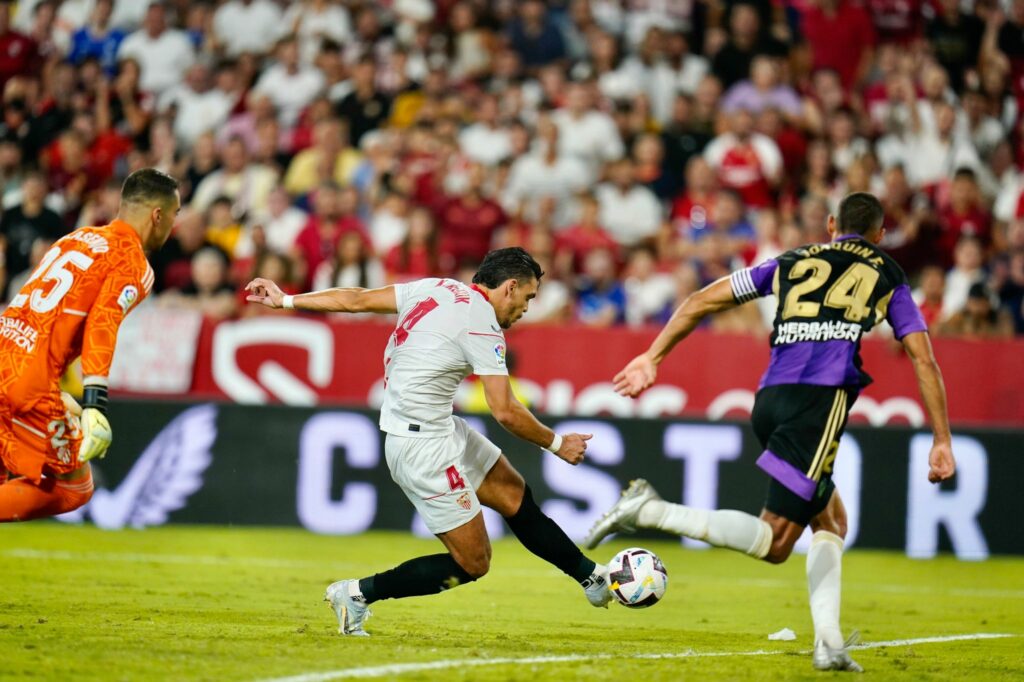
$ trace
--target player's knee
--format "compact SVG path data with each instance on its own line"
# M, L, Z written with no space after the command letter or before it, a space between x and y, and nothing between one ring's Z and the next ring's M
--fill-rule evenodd
M56 513L64 513L72 511L81 507L89 502L94 492L94 488L91 477L83 482L78 482L66 485L59 485L60 495L59 511Z
M764 558L765 561L772 564L782 564L788 559L792 552L793 547L793 543L784 537L777 536L773 538L772 544L767 554Z

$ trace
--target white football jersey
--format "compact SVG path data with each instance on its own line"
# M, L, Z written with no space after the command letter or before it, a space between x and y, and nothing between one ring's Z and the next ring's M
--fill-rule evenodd
M492 307L483 292L451 279L430 278L394 286L399 317L397 326L389 341L384 358L386 387L380 418L380 428L385 432L403 436L435 437L452 433L454 426L452 418L454 396L460 383L469 375L507 375L505 338Z

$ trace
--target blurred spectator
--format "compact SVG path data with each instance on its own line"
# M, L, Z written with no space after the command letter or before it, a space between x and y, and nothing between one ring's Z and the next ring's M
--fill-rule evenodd
M585 258L593 250L604 249L614 253L618 251L618 244L602 227L600 221L600 203L593 194L587 193L579 197L579 218L577 222L556 236L556 252L560 261L565 263L563 270L567 272L581 272Z
M649 189L661 201L671 199L676 193L681 183L677 169L666 167L664 145L661 137L653 133L646 133L636 138L632 147L632 159L634 163L635 175L638 182Z
M953 314L948 320L938 326L938 334L956 336L972 339L991 339L1012 337L1014 331L1012 317L1008 311L994 307L991 293L983 283L975 283L970 287L966 301L962 309Z
M500 205L488 197L484 195L485 170L480 164L472 164L467 171L467 186L458 195L444 200L437 211L442 240L442 248L458 261L473 260L480 263L490 249L495 231L506 222L506 217Z
M353 36L350 16L346 7L342 4L333 0L299 0L291 3L284 15L282 22L284 29L296 37L300 50L301 60L307 65L312 64L326 41L343 44Z
M52 241L58 239L68 231L60 216L45 205L47 184L45 177L37 173L27 175L22 184L21 203L4 211L0 223L0 234L3 238L3 268L5 275L5 280L24 271L29 267L32 248L37 239L41 238Z
M317 122L313 129L313 145L294 156L285 176L285 187L293 197L303 195L321 182L333 181L340 185L348 184L362 157L357 151L346 143L344 123L332 117Z
M512 47L519 55L525 67L533 68L566 58L566 50L561 32L547 14L546 5L539 0L522 0L518 5L519 18L510 25L508 32L508 37Z
M603 163L621 158L625 151L621 138L610 116L594 108L591 95L591 83L574 83L569 85L566 95L566 107L553 113L552 120L558 128L559 152L576 158L586 164L591 173L591 179L597 177L597 171Z
M598 186L595 193L600 205L600 220L603 227L620 245L633 246L656 235L660 227L662 218L662 210L657 198L648 188L636 183L634 164L631 159L625 158L611 164L607 173L609 181Z
M384 262L389 283L404 282L422 278L442 275L452 268L454 261L447 253L442 256L439 246L439 237L431 212L424 208L415 208L410 213L408 223L408 231L401 243L391 249Z
M385 187L380 193L373 209L369 224L369 232L374 251L379 254L386 254L405 239L408 229L407 215L408 211L408 199L402 192Z
M197 310L206 316L216 320L225 319L235 315L238 308L238 300L233 289L228 280L228 258L220 249L208 246L196 252L191 261L191 279L183 288L165 291L160 298L160 304L171 307Z
M647 247L640 247L632 251L626 267L624 284L626 295L626 303L625 318L627 323L634 326L651 323L663 318L666 307L670 306L676 295L676 282L672 276L657 271L657 264L654 251Z
M312 283L312 290L319 290L336 287L350 287L377 288L385 285L385 273L380 261L370 253L366 242L361 233L349 231L342 234L331 259L323 262L317 267Z
M480 98L475 114L475 122L464 129L459 136L459 144L463 153L473 160L488 166L492 166L505 159L512 153L512 142L510 132L499 124L499 106L497 96L485 95ZM465 6L461 4L455 7Z
M4 86L14 76L32 75L40 69L39 54L39 46L29 37L11 28L10 0L2 0L0 4L0 56L0 87Z
M954 255L954 266L947 274L942 310L942 318L948 318L965 307L971 286L984 281L985 274L983 267L983 250L980 242L976 237L966 236L960 239L955 248Z
M733 3L729 18L729 32L728 41L715 53L712 65L712 71L720 80L723 87L728 88L751 75L751 66L755 56L761 54L781 57L787 54L787 47L762 28L760 16L754 5L744 2Z
M279 113L279 120L286 129L291 129L296 123L300 114L325 87L324 75L315 67L303 64L300 60L298 43L294 37L285 37L278 42L275 51L277 61L264 71L253 89L254 95L264 94L270 98Z
M218 42L230 56L237 56L244 53L267 54L282 32L282 27L291 28L282 22L281 12L277 4L271 0L230 0L219 6L213 17L213 33Z
M977 184L975 173L969 169L960 169L955 174L952 181L948 205L941 209L938 216L940 231L938 242L939 255L947 265L952 263L954 250L961 239L966 236L976 238L984 247L991 242L991 216L985 206Z
M284 187L278 185L273 189L268 198L266 209L255 213L251 218L252 229L243 234L236 248L236 254L240 257L250 257L263 249L283 254L291 253L298 236L306 225L309 217L304 211L290 204L290 199Z
M852 0L819 0L808 5L803 11L801 30L810 47L813 58L813 69L826 68L834 69L839 75L843 85L847 90L862 83L869 73L877 36L870 15L863 7Z
M793 88L781 82L780 65L777 60L767 55L762 55L754 58L751 63L749 79L738 82L728 89L722 100L721 106L724 113L730 114L740 109L745 109L756 113L770 107L779 109L790 120L799 119L803 109L801 101Z
M913 299L917 304L929 329L934 331L943 319L942 309L945 292L945 273L941 267L935 266L928 266L921 270L919 285L913 292Z
M337 102L336 111L340 118L348 122L349 137L353 145L359 146L365 133L380 127L389 116L391 103L389 98L378 91L375 83L376 67L372 57L362 57L352 68L352 91Z
M50 250L54 242L51 238L41 236L33 240L29 254L28 265L24 270L13 274L7 286L7 294L4 300L8 305L27 282L36 268L41 262L46 253Z
M578 159L559 152L559 129L548 116L541 116L537 122L537 148L535 152L518 158L512 165L502 203L509 213L522 215L531 220L540 217L540 202L546 198L550 198L556 207L555 226L564 226L571 218L573 209L571 199L587 185L590 175L586 165Z
M228 141L221 154L221 168L207 175L196 188L191 203L196 210L205 210L215 198L223 195L231 198L233 211L236 216L244 217L251 211L258 212L265 209L267 198L277 181L277 174L272 170L264 166L250 162L249 153L242 138L236 137Z
M1017 334L1024 334L1024 248L1018 248L1009 255L1007 266L1007 275L998 292L1002 306L1011 313Z
M927 23L926 36L938 62L950 76L952 87L959 92L963 87L965 74L977 65L985 29L983 21L976 16L962 11L959 0L939 0L937 14Z
M284 254L273 251L266 251L260 256L250 274L242 279L241 286L245 285L250 279L258 277L268 279L277 283L285 294L294 295L303 292L296 285L294 280L292 263ZM265 306L246 305L247 290L240 289L238 296L241 316L248 317L270 315L291 315L293 311L281 309L272 309Z
M142 90L158 96L178 84L182 79L186 70L195 60L194 48L187 35L179 30L168 28L165 7L162 2L154 2L146 11L143 27L127 36L121 44L117 54L118 60L132 59L140 66L139 84Z
M240 239L242 231L241 225L233 213L231 200L227 197L222 196L215 199L207 210L205 217L205 238L206 242L215 246L230 256L236 254L236 247Z
M777 144L770 138L754 131L754 119L750 111L738 108L729 118L729 130L712 140L705 150L704 157L715 171L722 186L738 191L747 205L754 209L773 205L773 189L781 180L782 158Z
M113 0L96 0L89 21L74 32L72 37L68 60L77 65L88 59L97 59L108 76L114 76L117 71L117 59L120 46L126 35L125 31L111 24Z
M191 147L202 134L217 130L227 119L235 103L229 94L213 87L210 71L203 63L196 63L189 67L185 73L183 82L168 89L162 94L157 103L157 109L160 113L169 115L174 121L174 132L180 143Z
M625 319L626 305L626 293L622 283L616 279L615 264L612 252L607 249L595 249L588 254L584 261L583 275L578 285L578 298L576 316L579 321L588 326L595 327L607 327L623 323Z
M321 263L331 258L336 251L343 235L349 232L355 232L365 239L365 233L362 224L355 215L355 200L351 191L343 191L335 184L329 181L321 184L312 194L312 212L303 228L296 237L294 243L294 252L301 265L299 272L305 274L301 278L309 285Z

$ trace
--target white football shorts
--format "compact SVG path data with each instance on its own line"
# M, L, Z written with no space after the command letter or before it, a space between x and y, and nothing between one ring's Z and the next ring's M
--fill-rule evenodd
M401 488L423 518L428 529L435 534L450 531L472 520L480 512L480 503L475 492L501 455L500 448L472 428L461 418L453 417L455 428L451 434L435 438L425 437L405 437L387 433L385 443L386 460L393 479Z

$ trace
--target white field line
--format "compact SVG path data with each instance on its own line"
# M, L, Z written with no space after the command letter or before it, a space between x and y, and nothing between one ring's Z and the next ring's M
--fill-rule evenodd
M407 674L458 668L505 665L535 665L608 660L650 660L696 658L774 656L792 652L781 650L725 651L704 652L688 650L680 652L623 655L605 654L584 655L576 654L517 658L469 659L452 659L426 662L394 664L312 673L269 679L263 682L325 682L342 679L392 677ZM992 633L967 634L872 642L854 646L857 650L973 640L997 639L1017 636L1012 634ZM799 652L808 656L810 651Z
M226 566L246 565L263 568L326 568L335 570L345 568L359 569L364 564L326 560L322 561L275 559L260 557L159 553L101 552L54 550L39 550L27 548L0 549L0 557L31 560L79 561L143 563L185 565ZM882 592L896 594L924 594L957 597L1003 599L1024 599L1024 590L977 588L953 588L946 590L937 590L925 586L847 582L842 585L844 590L862 592ZM791 581L767 578L763 579L751 578L717 579L712 576L700 576L703 583L718 582L747 587L770 588L804 588L804 581ZM520 577L545 577L561 575L556 569L550 568L532 569L499 569L502 574Z

